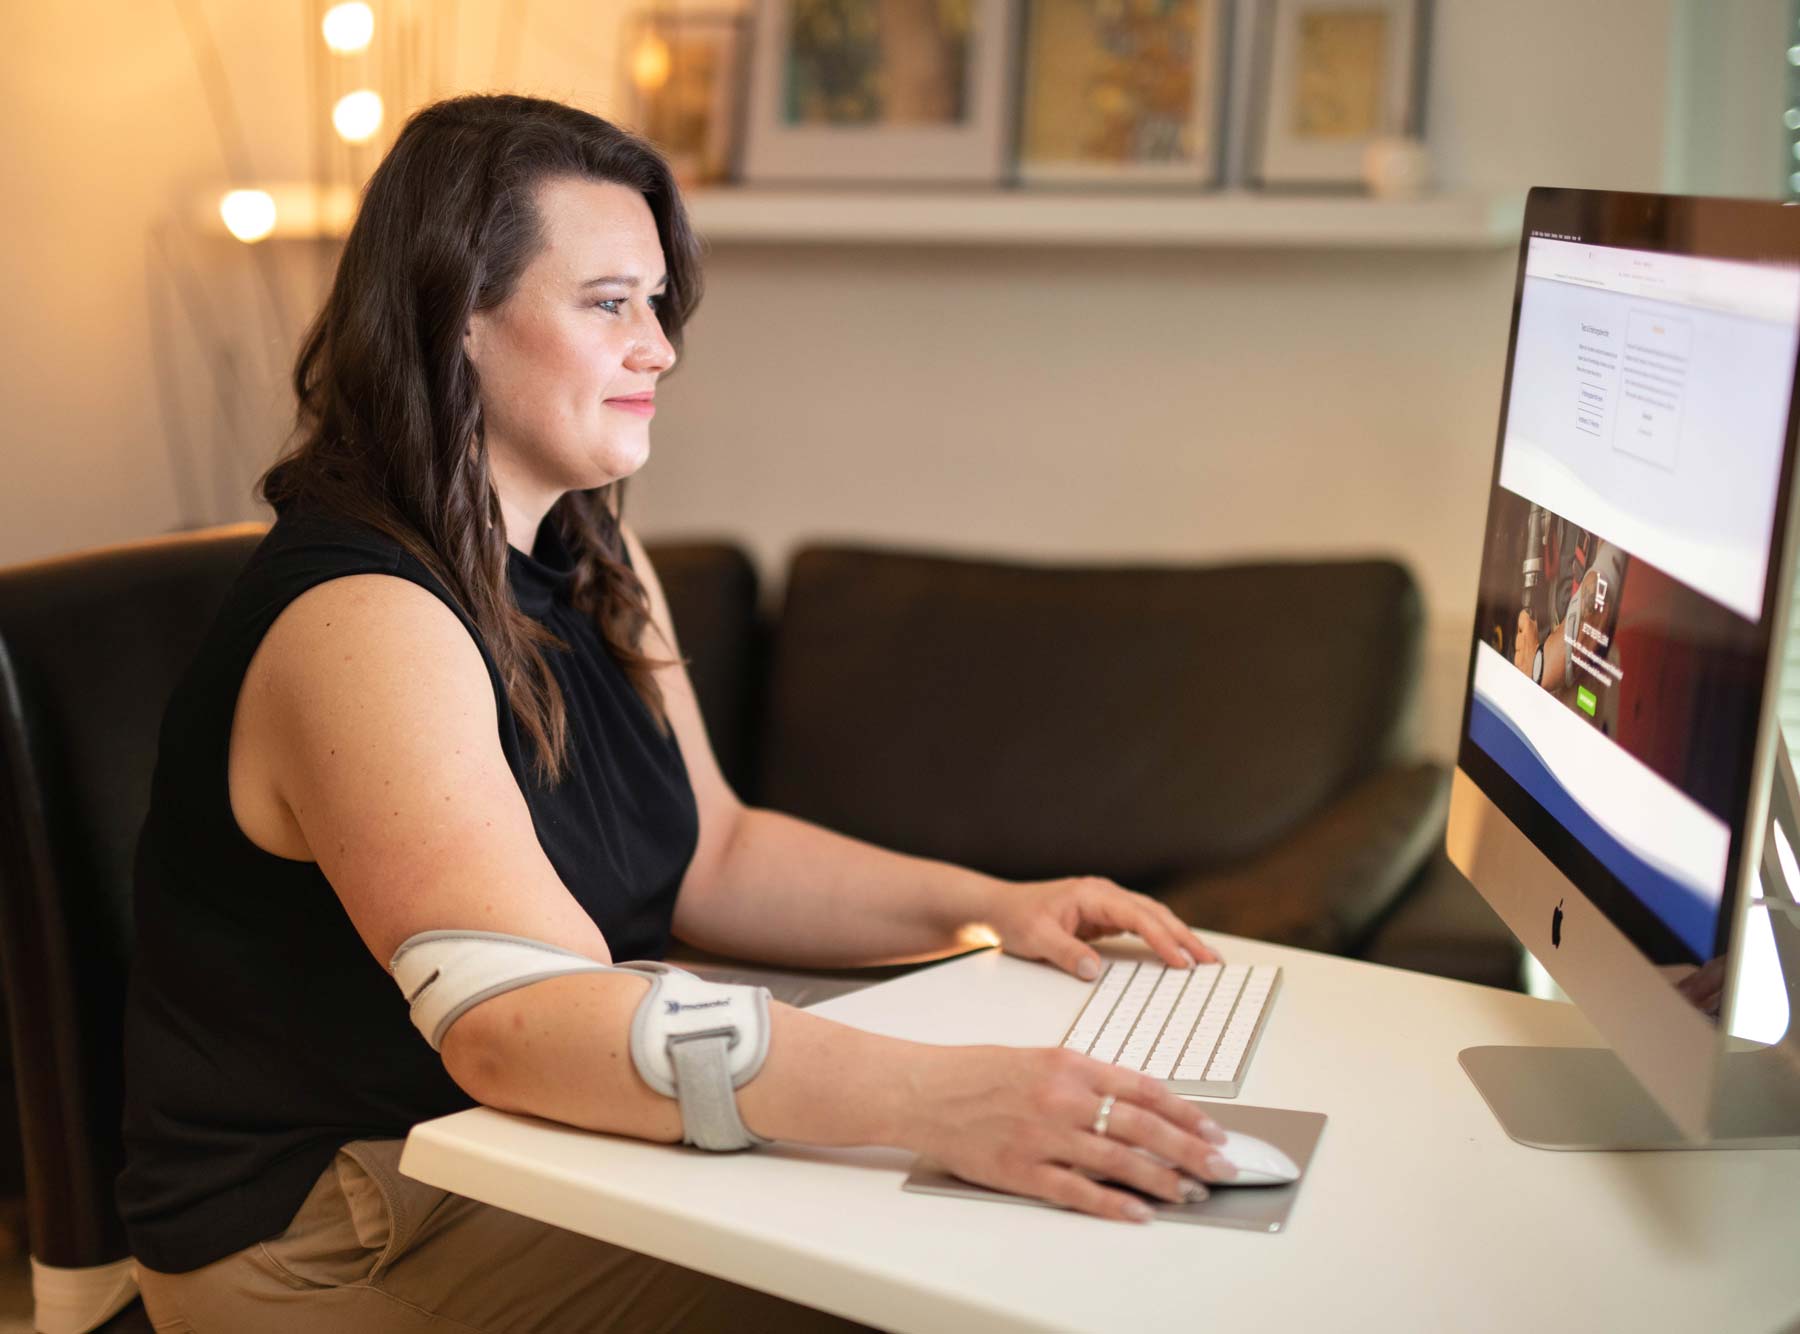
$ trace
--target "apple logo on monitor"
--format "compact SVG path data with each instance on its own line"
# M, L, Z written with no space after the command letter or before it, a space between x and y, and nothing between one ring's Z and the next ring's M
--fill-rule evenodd
M1553 948L1559 948L1563 917L1563 899L1559 901L1553 911L1551 927L1551 939Z

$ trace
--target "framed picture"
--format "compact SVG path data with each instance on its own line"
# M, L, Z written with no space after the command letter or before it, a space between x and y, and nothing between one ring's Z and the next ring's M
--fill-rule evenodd
M624 45L628 110L633 127L662 150L683 188L720 182L733 176L737 158L747 46L745 18L736 12L650 12L632 15L626 25Z
M1252 180L1261 186L1319 188L1362 188L1364 151L1374 140L1422 133L1424 55L1429 0L1265 0L1260 9L1258 87L1253 99Z
M1024 184L1204 187L1219 182L1227 29L1225 0L1026 0L1019 110L1017 177Z
M749 183L888 182L996 184L1004 177L1008 147L1008 116L1017 0L760 0L755 17L743 176Z

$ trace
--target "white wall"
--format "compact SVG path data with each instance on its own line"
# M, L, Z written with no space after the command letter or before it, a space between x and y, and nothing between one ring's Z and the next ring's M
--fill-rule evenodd
M750 542L771 581L797 541L827 535L1044 557L1209 559L1289 553L1398 553L1419 571L1433 620L1422 743L1440 755L1451 747L1494 429L1512 269L1510 254L939 249L728 245L710 256L708 296L658 417L656 454L631 500L644 530L730 533ZM248 482L278 444L288 408L279 374L330 256L301 245L261 253L286 309L274 315L249 253L168 223L228 173L181 28L181 13L199 13L216 33L257 172L298 177L311 158L303 7L234 0L163 0L111 7L103 24L77 6L28 6L12 18L0 112L17 131L0 139L0 178L8 181L9 318L0 322L0 400L9 421L0 493L0 562L246 513ZM1533 183L1767 193L1775 187L1786 0L1438 0L1429 116L1438 174L1450 186L1521 187ZM512 12L493 0L456 10L454 86L516 83L606 112L614 99L618 8L544 0ZM164 281L171 268L229 338L199 339ZM171 384L173 432L201 485L175 485L157 385ZM149 259L146 236L159 227L180 263ZM221 410L221 346L238 388Z

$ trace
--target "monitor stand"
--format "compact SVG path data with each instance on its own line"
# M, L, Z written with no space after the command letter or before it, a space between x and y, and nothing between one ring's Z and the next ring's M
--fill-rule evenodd
M1775 829L1779 824L1791 847L1800 854L1800 789L1783 738L1778 734L1761 868L1764 896L1754 902L1767 907L1788 998L1790 1021L1782 1040L1771 1046L1732 1050L1750 1046L1727 1038L1720 1058L1711 1137L1703 1142L1686 1138L1612 1051L1601 1048L1472 1047L1460 1052L1460 1063L1506 1132L1522 1145L1553 1150L1630 1150L1800 1147L1800 887L1789 880L1778 856Z

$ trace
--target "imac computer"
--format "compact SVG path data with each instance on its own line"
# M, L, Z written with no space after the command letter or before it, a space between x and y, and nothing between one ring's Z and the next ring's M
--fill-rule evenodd
M1526 1144L1564 1149L1800 1146L1800 906L1792 849L1800 846L1793 772L1776 712L1794 553L1795 391L1800 332L1800 209L1760 202L1539 188L1527 200L1447 842L1451 858L1596 1027L1607 1048L1469 1048L1461 1063L1509 1134ZM1773 936L1791 1019L1784 1033L1734 1034L1728 1021L1746 974L1747 943Z

